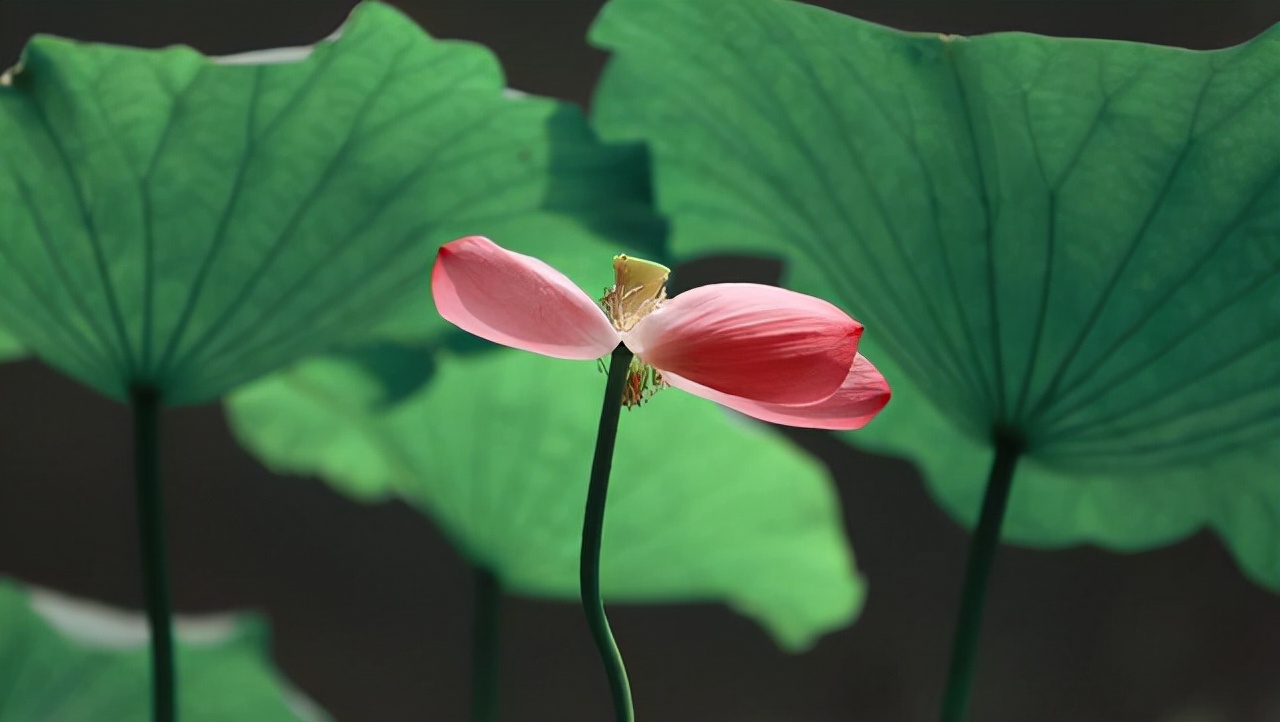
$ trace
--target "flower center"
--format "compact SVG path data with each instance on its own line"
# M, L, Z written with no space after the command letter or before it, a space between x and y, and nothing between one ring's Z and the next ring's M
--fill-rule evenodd
M601 304L614 327L620 332L630 331L640 320L659 307L666 298L666 284L671 270L660 264L623 255L613 257L615 284L605 290ZM660 372L639 358L632 358L623 394L623 404L628 408L637 407L665 385Z
M630 331L640 320L660 306L666 297L666 284L671 270L660 264L619 254L613 258L615 284L605 290L601 303L613 326L620 332Z

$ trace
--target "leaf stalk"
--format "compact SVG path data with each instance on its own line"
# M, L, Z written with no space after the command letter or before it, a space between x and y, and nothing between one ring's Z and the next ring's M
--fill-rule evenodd
M473 722L496 722L499 717L499 706L501 587L495 575L486 568L477 567L474 572L474 588L472 640L472 677L473 689L471 718Z
M152 719L156 722L176 722L176 688L174 650L162 489L159 468L159 413L161 402L159 393L153 388L137 387L130 392L134 423L136 499L144 592L150 637L152 680Z
M984 494L979 520L971 542L960 606L957 617L949 671L942 708L941 722L963 722L967 716L969 695L975 670L986 591L996 552L1017 462L1022 453L1023 443L1015 435L997 432L995 436L995 453Z

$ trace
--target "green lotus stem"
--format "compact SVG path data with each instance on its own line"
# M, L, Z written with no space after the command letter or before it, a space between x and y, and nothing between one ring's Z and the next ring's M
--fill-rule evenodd
M995 453L985 491L979 520L971 543L960 607L957 618L948 678L944 698L941 718L943 722L963 722L967 715L969 693L974 672L981 627L984 600L989 577L999 543L1000 531L1010 492L1016 464L1022 452L1022 443L1013 437L997 433L995 444Z
M152 676L152 717L155 722L174 722L176 718L176 694L171 602L169 593L162 493L158 457L160 396L154 389L139 387L132 390L131 399L134 418L136 495L141 559L147 615L150 633Z
M634 722L634 714L630 689L622 659L610 629L600 592L599 562L607 491L624 389L633 353L621 344L612 352L591 473L583 527L580 562L580 587L582 604L608 678L617 722Z
M472 640L472 678L473 690L471 719L475 722L496 722L499 716L500 633L501 607L501 587L495 575L486 568L476 567L474 574L474 588Z

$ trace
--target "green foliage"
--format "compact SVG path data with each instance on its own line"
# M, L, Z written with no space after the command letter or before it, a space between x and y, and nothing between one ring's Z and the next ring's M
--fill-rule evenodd
M882 370L896 392L886 412L848 441L916 459L941 503L967 523L976 517L994 434L1004 429L1026 440L1004 531L1011 541L1048 545L1090 542L1124 550L1171 542L1206 524L1222 535L1250 577L1280 589L1280 166L1280 27L1240 47L1203 53L1121 42L1052 39L1013 32L967 38L899 32L800 4L763 0L717 3L676 0L614 0L592 29L594 41L614 52L594 106L598 127L607 138L646 139L654 152L659 207L672 217L675 256L742 251L786 259L788 286L837 300L868 325L863 350Z
M150 719L150 668L146 644L146 622L141 616L0 580L0 718L8 722L143 722ZM257 618L225 615L177 622L180 717L186 722L317 722L328 718L310 702L290 689L268 662L266 626Z
M339 358L318 358L239 390L227 398L232 427L244 444L276 471L315 474L357 499L402 498L436 520L470 561L493 571L506 590L522 594L572 600L578 598L578 554L587 486L604 378L590 363L560 361L508 350L463 357L452 351L437 355L433 381L407 396L394 392L418 384L427 365L406 363L403 348L385 362L374 362L387 346ZM603 593L612 601L722 600L768 627L780 644L795 649L806 647L820 634L851 622L865 595L845 540L837 500L823 469L765 426L729 415L712 403L669 389L621 419L606 519L601 565Z
M571 107L506 91L500 69L489 51L466 43L433 41L397 10L368 3L358 8L338 39L306 49L211 60L187 48L140 50L41 37L32 41L0 92L0 322L42 359L109 396L122 400L132 385L153 385L170 405L207 401L246 381L315 352L368 335L374 327L391 336L424 332L428 272L438 244L482 228L516 249L534 233L556 230L566 243L609 234L640 251L662 231L648 211L644 156L634 150L602 148Z
M20 342L2 328L0 328L0 362L10 360L21 357L26 353Z

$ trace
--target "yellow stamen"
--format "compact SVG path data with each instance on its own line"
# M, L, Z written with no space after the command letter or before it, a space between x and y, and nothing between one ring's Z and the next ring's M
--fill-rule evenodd
M638 321L658 307L666 297L666 284L671 270L660 264L624 255L614 256L615 284L606 290L601 302L615 328L623 332L631 330Z
M642 361L633 358L628 371L628 375L623 394L623 404L629 409L641 404L666 385L659 371Z

